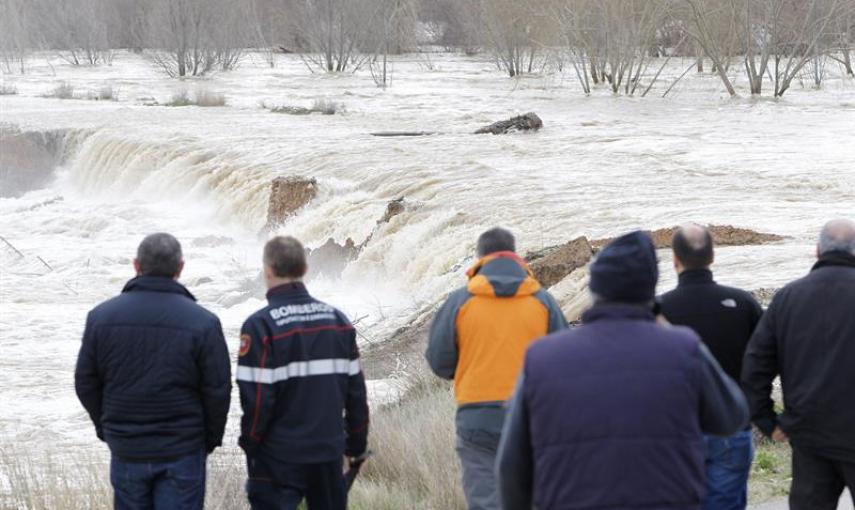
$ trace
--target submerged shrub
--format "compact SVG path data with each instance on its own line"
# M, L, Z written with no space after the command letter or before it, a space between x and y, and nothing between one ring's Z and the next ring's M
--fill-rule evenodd
M66 82L63 82L58 85L51 91L43 96L48 98L67 99L74 99L74 87Z

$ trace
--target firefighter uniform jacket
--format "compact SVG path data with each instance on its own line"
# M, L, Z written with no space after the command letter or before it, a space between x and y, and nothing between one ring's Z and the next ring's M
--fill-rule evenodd
M359 456L366 448L369 415L364 377L361 368L354 327L340 311L311 297L302 283L291 283L271 289L267 295L269 305L248 318L241 329L241 343L236 376L243 410L239 443L250 459L258 455L288 463L321 463L340 459L343 455Z

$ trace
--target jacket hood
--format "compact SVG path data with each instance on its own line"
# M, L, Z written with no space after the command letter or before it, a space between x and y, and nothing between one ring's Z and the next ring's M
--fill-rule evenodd
M122 293L138 291L158 292L178 294L182 295L196 302L195 297L181 284L169 277L151 276L137 276L127 282L122 291Z
M496 252L485 256L478 260L467 272L469 279L467 289L471 294L476 295L495 297L512 297L533 295L542 288L533 275L527 263L514 252Z

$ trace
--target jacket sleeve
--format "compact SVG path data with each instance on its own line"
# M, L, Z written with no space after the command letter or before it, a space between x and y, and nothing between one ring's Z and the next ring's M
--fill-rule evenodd
M568 328L569 326L565 316L560 306L553 296L549 292L544 289L539 290L536 295L536 296L547 309L549 313L548 317L548 333L553 333Z
M427 350L425 356L432 371L438 376L445 379L453 379L455 374L458 361L458 353L456 321L460 308L470 296L465 288L452 293L438 311L431 325Z
M701 367L701 402L700 419L702 431L707 434L723 436L732 435L748 425L748 410L745 398L739 386L728 376L724 372L703 342L698 342Z
M345 412L345 420L347 428L346 451L346 456L355 457L362 455L367 450L367 440L369 424L369 411L364 374L361 369L359 350L357 344L355 331L351 331L351 344L350 371L348 379L348 388Z
M241 435L238 442L249 457L253 457L262 442L271 420L275 406L276 392L271 370L268 366L272 359L271 344L263 326L250 319L241 328L241 340L236 377L243 414L241 421Z
M750 305L751 313L751 330L752 334L756 329L763 315L763 309L759 302L751 295L749 293L748 297Z
M774 403L771 397L773 381L778 374L778 359L777 340L775 334L775 300L761 319L750 340L744 357L741 377L742 387L748 401L752 421L763 434L770 436L778 423L777 415L774 409Z
M226 342L222 330L220 321L216 319L206 333L201 346L198 361L201 378L201 392L205 422L205 436L206 452L211 453L216 447L221 446L230 405L231 393L231 362Z
M496 475L502 510L528 510L532 509L533 491L533 455L529 430L529 418L524 388L525 384L525 376L521 373L514 395L509 403L508 415L505 422L497 454L496 469Z
M96 352L94 328L92 324L91 312L87 319L75 370L75 390L79 400L87 412L95 427L96 435L99 439L104 440L101 421L102 407L102 392L103 384L98 370Z

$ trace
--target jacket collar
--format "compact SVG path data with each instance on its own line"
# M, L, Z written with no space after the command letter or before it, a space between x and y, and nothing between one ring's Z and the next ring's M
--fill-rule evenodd
M159 276L144 276L138 276L128 281L124 287L122 293L141 291L169 293L182 295L196 302L196 298L181 284L172 278Z
M296 298L304 298L311 297L303 282L291 282L274 287L268 290L266 294L268 301L285 301Z
M812 268L812 271L823 267L834 266L850 267L855 268L855 255L853 255L844 251L831 251L822 255Z
M608 303L601 303L595 305L591 308L583 313L581 321L585 324L603 320L631 320L654 321L655 317L652 310L644 306L628 304Z
M680 273L678 277L678 286L690 285L709 284L715 283L713 277L712 271L708 269L691 269L689 270L685 270Z

